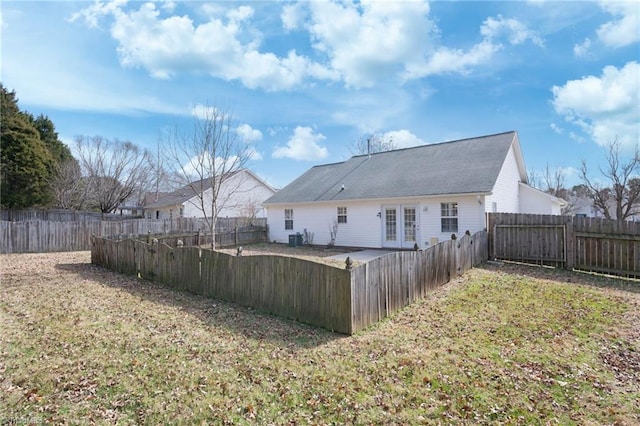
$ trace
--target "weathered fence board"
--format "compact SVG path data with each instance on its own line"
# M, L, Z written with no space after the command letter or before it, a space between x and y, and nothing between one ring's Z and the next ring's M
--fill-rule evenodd
M606 273L630 277L640 277L640 223L593 218L564 216L491 213L488 217L488 227L491 234L489 241L491 258L549 265L562 268Z
M390 253L351 270L346 270L293 257L279 256L232 256L220 252L194 247L173 248L161 242L149 244L138 240L116 240L94 237L92 248L92 262L120 272L156 281L176 289L253 307L266 312L347 334L352 334L388 316L423 297L430 291L487 259L487 233L483 231L473 236L465 236L459 240L440 243L424 251Z
M179 218L171 220L132 219L117 221L68 221L60 222L37 220L13 221L0 221L0 253L28 253L91 250L91 235L108 236L118 236L122 239L147 235L156 237L165 233L169 244L174 246L178 238L187 239L185 245L197 245L194 240L200 235L201 244L210 243L211 236L207 236L200 227L201 219L193 219ZM231 246L253 242L264 242L268 240L266 224L262 226L250 225L234 228L230 231L225 228L216 231L216 239L221 241L218 246ZM223 227L233 222L236 218L222 218L221 223ZM179 238L171 234L180 234Z
M352 271L351 278L351 290L352 332L356 332L391 315L395 312L427 295L432 290L445 284L457 276L488 259L487 241L487 233L483 231L471 236L466 236L454 241L446 241L433 246L426 250L414 252L394 252L368 262Z

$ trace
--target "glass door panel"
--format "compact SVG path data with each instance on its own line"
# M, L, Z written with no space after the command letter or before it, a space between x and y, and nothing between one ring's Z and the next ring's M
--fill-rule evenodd
M409 244L413 245L416 241L416 207L403 207L403 223L404 225L403 242L408 245Z
M385 241L388 243L397 241L397 208L384 208L385 220Z

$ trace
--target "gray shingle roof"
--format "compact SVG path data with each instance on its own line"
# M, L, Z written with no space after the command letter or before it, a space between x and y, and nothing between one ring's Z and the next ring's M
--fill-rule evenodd
M196 181L182 187L175 191L160 197L157 201L145 205L144 209L161 208L171 206L181 205L201 192L206 190L211 187L211 183L209 179L203 179L205 180ZM203 190L197 192L193 189L201 189Z
M515 131L505 133L377 153L370 156L365 155L355 156L344 162L315 166L296 179L267 200L264 204L372 199L453 194L488 193L492 190L510 147L517 137Z

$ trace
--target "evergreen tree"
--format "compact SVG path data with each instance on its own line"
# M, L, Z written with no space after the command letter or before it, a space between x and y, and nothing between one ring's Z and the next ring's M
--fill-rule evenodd
M47 116L41 114L36 118L30 117L32 123L39 133L40 135L40 139L44 142L56 163L59 164L67 160L73 159L70 149L61 141L59 139L53 123Z
M1 179L0 194L0 202L3 207L12 208L23 208L46 205L50 200L48 178L53 166L53 158L46 145L41 139L39 131L33 124L29 115L20 111L15 91L8 92L0 82L1 101L0 108L0 175Z

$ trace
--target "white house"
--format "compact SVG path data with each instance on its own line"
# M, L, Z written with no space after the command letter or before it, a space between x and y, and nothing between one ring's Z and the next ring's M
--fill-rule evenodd
M342 246L382 248L425 248L439 241L464 234L467 230L473 233L486 228L486 212L497 212L559 214L565 202L527 185L527 173L517 134L510 132L353 157L345 162L315 166L265 201L271 241L287 242L291 234L313 234L313 244L327 245L335 232L335 245Z
M275 194L276 190L248 169L242 169L227 177L223 182L217 199L218 209L218 217L266 217L266 213L262 205L263 201ZM206 213L207 217L211 217L211 205L212 191L210 179L205 179L187 185L171 193L164 195L157 200L144 206L145 217L152 219L168 219L180 217L201 218ZM204 194L205 206L203 211L200 194Z

